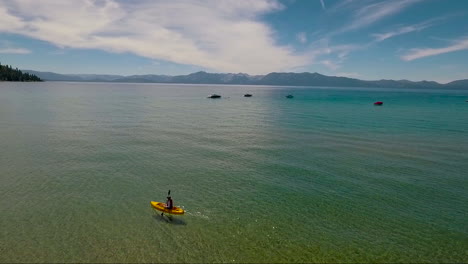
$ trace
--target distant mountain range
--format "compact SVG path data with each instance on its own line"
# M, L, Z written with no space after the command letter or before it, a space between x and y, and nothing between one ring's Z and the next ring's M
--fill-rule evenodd
M242 73L209 73L202 71L186 75L168 76L170 75L133 75L129 76L115 75L83 74L59 74L51 72L42 72L30 70L23 70L23 72L27 72L35 75L46 81L70 81L93 82L116 82L139 83L171 83L194 84L226 84L249 85L270 85L293 86L317 86L340 87L371 87L394 88L425 88L433 89L438 88L461 89L468 89L468 79L454 81L446 84L442 84L432 81L419 81L417 82L405 80L382 80L370 81L344 77L328 76L317 73L311 73L307 72L301 73L270 73L266 75L250 75Z

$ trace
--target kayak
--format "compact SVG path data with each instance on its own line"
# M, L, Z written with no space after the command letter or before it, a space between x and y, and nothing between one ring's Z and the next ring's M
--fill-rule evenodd
M152 201L150 203L152 207L161 212L171 214L180 215L184 214L184 210L182 208L174 206L172 209L168 209L165 207L165 203Z

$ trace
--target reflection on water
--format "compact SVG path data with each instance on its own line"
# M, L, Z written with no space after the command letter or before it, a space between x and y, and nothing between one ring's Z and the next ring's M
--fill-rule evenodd
M175 225L186 225L187 223L182 219L180 217L168 215L167 214L163 215L162 215L159 213L156 214L152 216L156 221L170 224Z

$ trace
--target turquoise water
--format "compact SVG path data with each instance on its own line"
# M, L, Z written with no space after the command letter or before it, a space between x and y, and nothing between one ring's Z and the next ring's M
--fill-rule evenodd
M242 86L86 83L47 83L0 83L0 262L307 262L468 262L468 102L468 90L463 91ZM188 212L169 221L150 208L149 200L163 201L169 188L176 203ZM213 92L224 96L215 101L205 97ZM383 107L373 106L374 101L384 101ZM241 97L246 92L255 94L252 98ZM289 93L295 94L294 100L284 98Z

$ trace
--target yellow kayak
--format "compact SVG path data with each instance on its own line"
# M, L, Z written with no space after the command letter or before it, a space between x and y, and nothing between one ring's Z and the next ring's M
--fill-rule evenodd
M168 209L165 207L165 203L152 201L150 203L152 207L159 211L170 214L180 215L184 214L184 210L182 208L174 206L172 209Z

